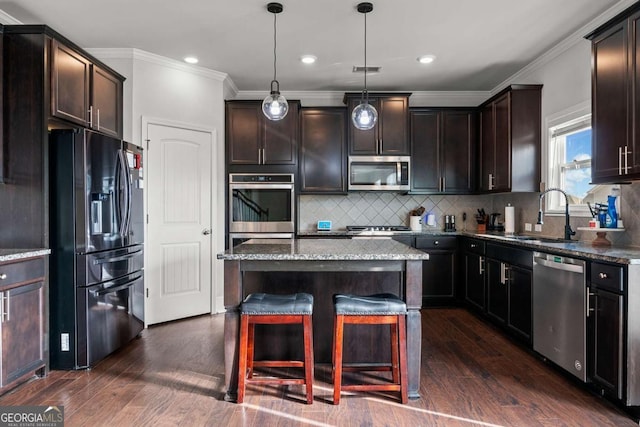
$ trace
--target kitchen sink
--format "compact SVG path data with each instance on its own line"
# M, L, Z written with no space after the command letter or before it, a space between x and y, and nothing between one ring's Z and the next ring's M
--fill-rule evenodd
M498 240L511 241L519 241L533 243L563 243L568 241L560 238L547 237L527 235L495 235L487 234L484 236L495 238Z

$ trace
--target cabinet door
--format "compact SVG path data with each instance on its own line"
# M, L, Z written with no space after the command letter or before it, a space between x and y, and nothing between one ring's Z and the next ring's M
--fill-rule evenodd
M487 278L487 313L493 318L502 322L506 322L508 311L508 266L504 263L490 258L486 260Z
M628 111L627 96L629 92L628 78L627 23L621 23L592 40L592 158L591 162L592 174L592 183L605 182L610 178L619 176L619 149L628 144L629 139L627 121L629 116Z
M89 107L90 73L90 62L80 54L55 40L52 40L51 98L51 114L56 117L70 121L84 126L88 125Z
M640 18L640 11L629 17L630 34L633 35L630 48L631 54L631 75L633 92L632 97L633 106L632 111L634 115L631 119L632 133L629 135L636 135L636 137L630 140L630 145L629 149L632 153L628 154L627 160L629 169L628 172L636 175L640 174L640 87L640 30L639 26Z
M358 130L351 122L351 116L353 109L362 102L360 97L353 97L348 99L348 107L347 114L348 122L349 150L349 155L375 155L379 154L378 149L378 128L380 124L381 116L380 105L377 98L369 98L369 102L378 112L378 121L372 129L368 130Z
M439 146L438 142L440 138L440 113L435 110L416 110L410 112L411 166L411 190L417 192L422 192L435 193L440 191L440 173Z
M2 333L2 341L1 386L5 386L28 373L44 366L44 351L43 344L44 324L43 313L44 301L43 282L37 282L0 293L3 297L2 318L0 325Z
M229 164L250 164L257 165L261 159L261 153L263 134L261 127L262 113L260 104L256 103L227 103L226 114L227 151Z
M305 193L344 193L346 188L346 108L316 108L314 109L302 109L300 117L301 136L299 168L300 172L300 192Z
M475 129L475 113L471 111L443 111L442 116L442 133L440 146L441 158L441 173L442 179L441 190L445 193L451 194L462 193L468 193L474 190L474 169L472 165L475 160L473 151L476 144Z
M380 107L379 114L379 149L381 155L409 155L408 122L408 97L380 97L379 102Z
M604 388L606 392L619 399L622 399L622 363L623 315L623 296L596 288L594 292L593 331L593 365L592 379Z
M474 306L484 311L485 305L485 258L477 254L466 252L464 255L464 267L465 299Z
M491 189L494 183L495 169L495 148L494 109L492 103L481 108L480 113L480 122L481 130L480 134L481 140L481 164L480 171L481 175L479 183L481 190L487 191Z
M507 325L528 341L531 341L532 327L532 271L514 266L510 266L509 276L508 297L508 318Z
M112 74L95 65L91 66L91 112L92 116L90 120L92 128L107 134L117 137L122 137L122 81Z
M289 111L287 115L284 119L277 121L273 121L266 119L263 115L261 118L264 125L262 164L283 165L295 165L297 160L298 134L299 109L297 102L289 102ZM258 111L262 116L261 105Z
M430 306L447 304L453 301L455 294L455 254L452 252L441 252L430 251L428 261L423 262L423 307Z
M511 123L510 100L510 93L506 93L501 97L494 101L494 111L495 133L494 137L495 141L494 166L495 176L494 174L493 190L509 190L511 187Z

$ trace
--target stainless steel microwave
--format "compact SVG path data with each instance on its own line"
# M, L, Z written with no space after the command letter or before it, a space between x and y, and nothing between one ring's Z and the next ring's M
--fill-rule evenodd
M375 190L398 191L410 191L409 175L410 165L410 156L350 156L348 162L348 171L349 175L348 190Z

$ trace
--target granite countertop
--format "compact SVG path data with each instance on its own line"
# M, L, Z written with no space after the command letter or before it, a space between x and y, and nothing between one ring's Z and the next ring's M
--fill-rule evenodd
M260 260L287 261L326 260L347 261L370 260L429 260L428 254L391 239L374 239L288 239L271 243L258 243L246 242L217 255L217 259L230 260Z
M298 231L297 236L300 237L312 237L316 238L327 237L351 237L359 235L366 235L366 232L353 232L342 229L336 229L338 230L322 231L312 230L302 231ZM398 236L419 236L424 235L429 236L456 235L456 232L446 232L440 229L433 228L435 229L425 229L422 231L399 231L389 232L389 235ZM379 231L377 235L380 235Z
M459 235L476 238L488 241L498 242L511 244L539 251L556 253L560 255L564 255L602 261L623 264L640 264L640 248L636 247L615 246L607 247L596 247L592 246L591 241L568 241L540 236L527 236L528 240L520 240L521 237L508 236L501 233L485 233L461 232Z
M16 260L47 255L51 253L51 249L0 249L0 262L4 262Z

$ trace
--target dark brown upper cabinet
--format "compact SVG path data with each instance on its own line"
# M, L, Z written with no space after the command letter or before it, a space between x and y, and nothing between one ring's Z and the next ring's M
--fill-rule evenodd
M378 119L376 125L370 130L360 130L355 128L350 121L351 114L354 108L361 103L362 93L345 93L344 101L347 106L347 114L349 119L348 134L349 155L409 155L409 99L410 93L369 93L369 103L375 107L378 113Z
M300 129L299 172L300 192L310 194L345 194L347 189L346 162L347 145L346 140L347 116L345 108L328 107L324 108L302 108L300 114Z
M487 192L540 192L541 115L541 85L511 85L480 106L480 190Z
M586 36L592 42L592 151L591 170L593 183L612 183L640 179L640 142L637 133L640 129L640 37L638 25L640 18L640 8L637 4Z
M477 109L437 108L410 108L411 171L411 192L426 194L467 194L475 191L475 151L477 136Z
M122 137L122 102L123 78L106 69L95 64L79 51L53 38L51 42L51 115L116 137Z
M289 101L289 112L284 119L277 121L270 121L262 113L262 101L226 101L226 132L228 161L228 165L296 165L297 160L298 140L299 101Z

